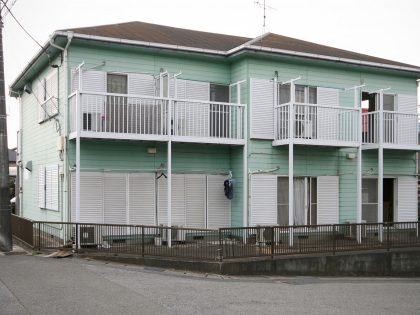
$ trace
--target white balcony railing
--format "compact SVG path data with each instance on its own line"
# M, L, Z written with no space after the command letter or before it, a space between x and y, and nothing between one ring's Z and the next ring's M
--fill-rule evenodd
M275 143L281 144L285 144L291 137L295 143L319 145L344 146L354 146L358 145L359 139L358 128L360 113L359 109L340 107L325 106L312 104L283 104L275 107ZM290 130L289 122L290 116L290 110L294 111L291 116L292 121L293 133Z
M82 136L101 138L159 140L166 140L171 135L174 141L239 144L243 143L244 135L243 131L244 111L244 106L240 104L187 100L174 100L166 98L108 93L74 93L69 96L70 112L70 133L76 133L76 119L80 120L80 132ZM76 117L76 106L79 106L80 116ZM169 111L172 115L168 120Z
M419 144L418 139L418 124L419 120L417 114L410 114L388 111L383 111L383 124L382 144L393 146L415 146ZM376 110L375 112L363 113L362 116L362 138L363 144L369 145L370 144L379 144L380 112Z

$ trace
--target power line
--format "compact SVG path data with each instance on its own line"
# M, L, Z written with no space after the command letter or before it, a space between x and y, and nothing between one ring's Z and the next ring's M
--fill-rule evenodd
M5 11L5 12L1 18L4 19L6 17L9 12L10 11ZM15 4L17 1L18 0L14 0L12 4L8 7L10 7L11 10ZM9 1L10 0L7 0L6 3L6 5Z
M43 50L50 60L50 56L44 47L31 35L19 21L11 11L9 7L7 6L7 2L8 1L0 0L3 4L4 8L5 7L16 22L27 35ZM16 2L17 1L15 1L12 5Z

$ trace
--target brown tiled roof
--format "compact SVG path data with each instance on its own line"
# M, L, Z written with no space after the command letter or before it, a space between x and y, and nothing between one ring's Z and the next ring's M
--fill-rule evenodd
M63 31L72 31L79 34L126 39L130 40L195 48L206 49L226 52L236 47L246 44L252 39L250 38L198 31L135 21L125 23L68 29ZM260 39L251 42L250 45L268 48L284 50L288 51L312 54L331 57L342 58L365 62L369 62L392 66L405 67L409 67L420 71L420 67L385 59L375 57L305 41L272 33L268 33Z
M420 69L420 67L394 61L371 56L354 52L314 43L293 38L271 33L270 33L259 40L253 43L253 45L296 52L308 53L333 57L343 58L363 61L377 63L406 67L414 67Z
M245 43L251 38L212 33L172 27L160 25L141 22L128 22L126 23L78 28L70 29L66 31L72 31L76 33L90 35L98 36L119 38L131 40L148 42L190 47L215 50L226 51Z

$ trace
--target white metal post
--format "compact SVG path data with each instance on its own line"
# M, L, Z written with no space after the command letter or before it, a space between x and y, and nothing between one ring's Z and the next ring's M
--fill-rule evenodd
M378 147L378 219L378 223L383 223L383 134L384 130L383 125L383 92L381 89L378 94L379 98L379 124ZM378 224L379 234L378 232L379 241L382 242L383 240L383 226Z
M80 155L80 133L81 127L80 129L81 115L81 105L82 83L82 69L84 62L78 68L78 89L76 95L76 118L75 122L76 126L76 188L75 199L76 203L75 207L76 217L76 222L80 223L80 175L81 168ZM80 227L78 224L77 233L77 240L76 249L80 249Z
M294 154L293 150L294 150L293 144L294 136L294 114L295 92L295 86L294 81L291 81L290 86L290 92L291 94L289 108L289 165L288 178L289 194L288 198L289 204L289 227L290 225L289 234L289 246L292 247L293 245L293 229L292 227L294 223L294 202L293 198L294 194L293 187L294 163Z
M248 114L247 116L248 107L242 107L238 107L238 112L242 108L243 112L242 118L243 120L242 124L243 128L243 136L244 140L243 153L243 205L243 226L246 227L248 226L248 150L247 127L248 123L247 120ZM239 106L241 103L241 94L240 85L243 81L238 82L237 89L237 102Z
M168 111L167 120L168 140L167 151L167 221L168 225L167 238L167 246L170 247L172 246L172 229L171 231L172 221L171 219L172 213L171 209L172 203L172 146L171 138L172 138L171 122L172 118L172 100L170 99L166 101L168 106L167 113ZM161 90L161 97L163 97L163 76L161 76L160 84ZM169 90L169 74L168 77L168 89L167 93L168 97L170 97Z
M357 129L358 135L359 145L357 149L358 150L357 163L357 177L356 182L357 180L356 186L357 192L356 223L360 224L362 221L362 143L363 121L361 105L359 94L360 89L355 87L354 92L354 107L359 110L358 115L358 124ZM358 225L357 232L357 242L361 244L362 238L362 230L360 225Z

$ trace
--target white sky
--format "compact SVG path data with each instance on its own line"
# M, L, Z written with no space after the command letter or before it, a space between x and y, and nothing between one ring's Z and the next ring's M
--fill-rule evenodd
M267 24L266 31L327 45L420 66L420 0L266 0L267 4L276 10L267 10ZM254 37L262 33L262 9L255 4L253 0L115 0L18 0L12 10L14 14L24 26L42 45L55 30L86 26L126 22L135 20L184 28L249 37ZM4 52L6 89L23 69L39 48L19 27L9 14L4 21ZM18 101L10 97L6 99L8 115L8 143L10 148L16 147L16 132L18 128Z

